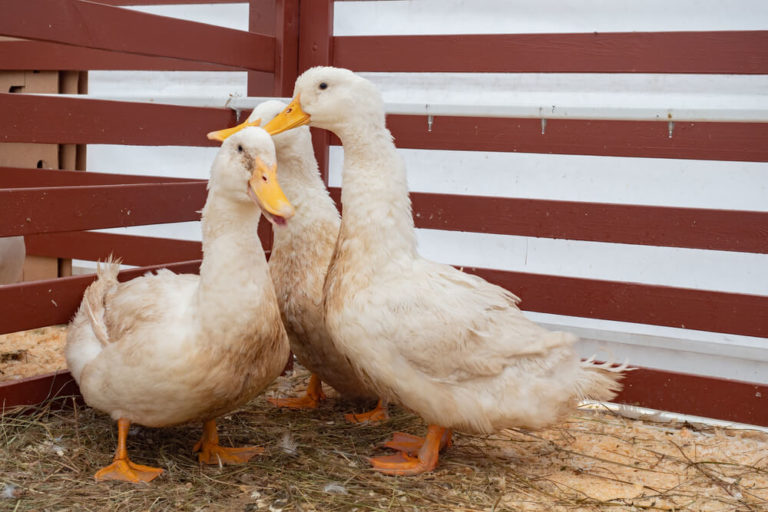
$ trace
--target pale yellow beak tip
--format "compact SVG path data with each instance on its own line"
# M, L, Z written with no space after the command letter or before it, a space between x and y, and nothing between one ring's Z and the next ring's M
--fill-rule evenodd
M221 130L217 130L219 131L213 131L209 132L206 136L208 140L214 140L222 142L226 139L221 135Z

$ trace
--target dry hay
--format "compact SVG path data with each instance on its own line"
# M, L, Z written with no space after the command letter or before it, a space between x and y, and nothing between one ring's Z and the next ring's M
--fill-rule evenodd
M65 326L52 326L32 330L0 335L0 382L18 380L22 378L45 374L66 368L63 348L65 343Z
M457 435L434 472L414 477L390 477L371 472L366 459L393 430L424 433L425 427L417 417L391 406L392 420L378 426L345 424L342 415L350 406L331 398L312 411L276 410L261 396L241 410L219 420L222 445L256 444L267 447L265 454L242 466L199 466L190 449L201 433L200 424L161 429L133 427L128 441L129 454L135 462L163 467L166 472L150 484L138 486L119 482L95 483L93 473L110 462L116 442L116 427L107 416L69 400L67 409L54 402L26 413L6 412L0 418L0 510L25 511L307 511L469 511L527 510L540 511L646 510L768 510L768 435L758 431L730 430L690 424L665 425L624 418L607 411L579 411L569 422L538 432L515 430L492 436ZM291 394L303 391L308 375L300 369L291 376L279 379L268 393Z

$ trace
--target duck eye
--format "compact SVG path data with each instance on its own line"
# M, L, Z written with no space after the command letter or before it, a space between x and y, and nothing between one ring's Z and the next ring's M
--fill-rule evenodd
M237 148L238 152L242 152L243 150L243 149L242 145L238 145Z
M327 88L328 86L329 85L325 82L321 82L319 85L319 89L323 90Z

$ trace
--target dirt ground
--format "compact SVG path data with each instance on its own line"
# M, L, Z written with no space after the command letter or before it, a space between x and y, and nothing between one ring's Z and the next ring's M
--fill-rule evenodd
M66 362L64 357L65 333L65 326L52 326L32 330L0 335L0 383L48 373L66 368Z
M17 511L273 511L515 511L671 510L682 511L768 511L768 435L761 430L720 428L705 424L657 422L624 417L595 404L576 411L569 421L542 431L508 430L492 436L455 435L454 445L447 449L434 472L414 477L389 477L370 471L366 457L382 452L377 446L396 430L422 434L426 427L419 418L397 407L389 407L393 418L381 425L349 425L342 419L352 406L334 398L332 390L318 409L306 411L277 410L262 397L218 421L223 445L257 444L266 447L265 454L241 466L199 466L191 449L201 432L200 424L158 429L133 426L127 446L134 462L165 468L165 473L150 484L95 483L93 473L111 461L116 440L116 425L105 415L69 398L24 411L3 411L0 422L0 510ZM24 353L22 357L10 356L0 364L3 378L25 375L19 363L31 361L36 372L57 358L49 354L35 361L39 346L18 344L1 348L0 354ZM301 368L277 380L265 394L282 396L302 393L309 375ZM21 337L40 337L60 359L63 340L61 328L48 328Z

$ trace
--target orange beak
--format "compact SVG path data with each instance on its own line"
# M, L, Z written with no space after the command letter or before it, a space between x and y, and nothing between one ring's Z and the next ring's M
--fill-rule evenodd
M299 126L309 124L310 120L310 115L304 112L301 107L300 100L300 95L297 95L285 109L263 127L270 135L275 135Z
M247 127L254 126L259 127L261 123L261 119L257 119L253 121L246 121L234 127L229 128L210 132L206 135L209 140L217 140L223 142L227 138Z
M260 158L256 158L256 166L249 181L249 187L262 211L267 213L266 217L271 221L281 224L287 219L291 218L295 214L295 210L286 197L279 184L277 178L277 165L267 166Z

